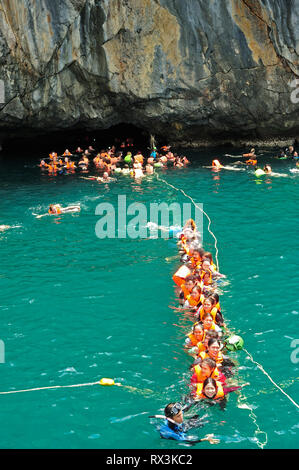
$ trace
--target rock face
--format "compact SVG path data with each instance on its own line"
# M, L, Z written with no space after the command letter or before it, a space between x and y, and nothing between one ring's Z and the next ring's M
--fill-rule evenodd
M241 139L265 140L274 138L299 136L298 104L299 100L299 0L145 0L0 0L0 87L4 84L4 103L0 104L0 132L2 136L12 136L30 132L66 129L104 129L119 123L130 123L179 143L234 141Z

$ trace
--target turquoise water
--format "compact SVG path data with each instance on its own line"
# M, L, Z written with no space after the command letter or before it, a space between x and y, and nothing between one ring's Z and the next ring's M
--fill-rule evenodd
M98 239L95 234L97 204L104 201L116 204L118 194L126 194L128 202L188 202L185 197L154 178L148 178L139 184L127 177L118 177L118 182L105 186L81 179L76 175L49 177L34 166L37 155L9 157L2 153L0 164L0 223L16 227L0 233L1 249L0 284L1 338L5 344L5 363L0 365L1 391L93 382L107 376L137 389L95 386L41 391L0 396L1 448L31 448L180 449L178 442L161 440L156 429L157 421L150 421L149 415L161 413L168 402L180 399L188 390L190 358L183 350L182 345L190 323L171 307L178 306L171 276L180 265L174 240L154 239ZM284 390L298 403L298 364L291 360L291 341L298 338L298 260L297 203L299 191L299 175L291 175L288 170L295 165L288 161L270 160L271 152L263 157L277 172L290 174L287 178L269 177L257 179L250 170L213 172L204 166L215 156L230 166L236 160L222 157L226 150L206 152L185 152L193 162L189 168L159 172L168 182L183 189L205 208L212 221L211 227L218 240L220 270L227 275L228 283L223 288L221 303L225 320L233 330L244 338L246 348ZM199 448L249 449L298 447L298 410L249 359L243 350L230 355L240 364L235 379L241 383L251 382L241 393L230 394L225 411L216 406L201 411L208 415L205 427L191 433L199 436L213 432L221 444L211 447L209 443L197 444ZM81 214L36 219L32 213L45 213L51 201L64 205L81 203ZM204 220L203 246L214 253L214 240L209 234Z

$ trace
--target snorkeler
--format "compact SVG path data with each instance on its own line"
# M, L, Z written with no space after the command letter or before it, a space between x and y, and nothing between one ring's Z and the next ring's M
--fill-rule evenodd
M183 412L190 408L190 404L183 406L179 403L169 403L164 410L164 415L158 415L150 416L150 418L163 418L164 422L159 429L161 438L167 439L171 439L192 444L199 443L199 442L208 441L212 444L218 444L219 440L214 438L213 434L209 434L204 437L200 439L195 439L191 437L188 437L187 432L189 429L197 427L202 426L202 419L199 418L198 415L188 418L189 423L184 422L184 417Z

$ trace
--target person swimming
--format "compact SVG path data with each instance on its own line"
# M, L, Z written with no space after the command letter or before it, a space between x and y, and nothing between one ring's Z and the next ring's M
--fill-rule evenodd
M67 213L79 212L81 210L80 205L75 205L64 207L63 207L59 204L50 204L47 214L37 215L35 214L33 215L36 215L36 218L40 218L49 215L59 215Z
M263 171L267 174L271 174L272 170L271 166L267 164L267 165L264 166Z
M158 415L150 416L150 418L160 418L164 419L164 423L160 426L159 430L161 438L166 439L170 439L188 443L197 443L207 441L211 444L217 444L221 441L215 439L213 434L208 434L204 437L200 439L188 436L187 432L192 428L195 428L203 425L202 420L196 415L192 417L188 418L189 423L184 422L184 417L183 412L189 410L193 403L186 405L182 406L178 401L177 403L170 403L165 407L164 411L164 415Z

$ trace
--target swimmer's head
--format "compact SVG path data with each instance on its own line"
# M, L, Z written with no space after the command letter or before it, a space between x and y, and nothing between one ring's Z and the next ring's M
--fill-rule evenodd
M209 377L203 382L203 386L202 391L203 389L203 394L208 398L212 399L216 396L217 392L217 386L216 382L213 378Z
M209 377L216 367L216 363L213 359L208 357L208 358L203 359L200 366L201 368L202 374L207 377Z
M183 417L182 406L181 404L177 402L178 403L170 403L165 407L164 412L166 418L170 418L179 424L183 422Z

